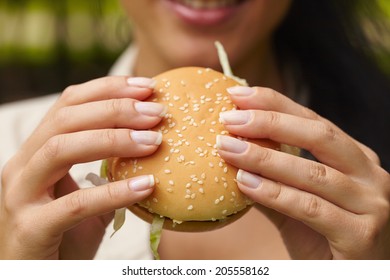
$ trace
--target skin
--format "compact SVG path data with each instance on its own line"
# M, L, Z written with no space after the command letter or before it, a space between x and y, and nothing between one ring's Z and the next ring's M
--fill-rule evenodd
M246 240L254 251L250 258L270 257L264 249L266 244L285 244L284 252L271 258L322 259L390 259L390 228L389 217L390 175L379 166L378 156L370 149L352 138L332 123L283 95L284 87L271 44L272 32L288 10L290 1L254 0L248 2L251 6L231 20L213 28L191 27L161 12L160 0L122 0L123 6L133 21L136 41L140 49L134 68L136 76L149 77L173 67L194 64L217 68L218 62L212 43L217 39L225 45L236 75L246 78L251 85L262 85L263 87L241 87L230 90L232 101L241 109L238 115L221 115L227 130L236 135L253 138L267 138L308 150L317 158L317 162L272 150L227 137L221 137L218 142L219 152L224 159L242 170L237 178L239 188L257 204L243 222L243 227L233 227L201 237L193 235L190 242L199 248L209 236L219 250L223 241ZM124 77L107 77L67 88L35 131L3 170L0 215L0 258L56 259L61 258L91 258L95 254L114 209L140 201L154 190L150 183L135 191L132 180L107 184L100 187L80 190L68 173L71 166L77 163L101 159L111 156L139 156L151 154L158 148L158 144L138 144L131 136L134 130L146 130L162 120L157 111L153 116L138 112L135 105L151 94L151 85L129 85ZM177 257L169 245L171 241L182 242L182 234L166 233L162 240L162 257L169 258ZM232 258L248 258L244 251L239 243L235 251L227 251ZM271 220L276 230L260 236L258 229L267 228ZM221 257L205 250L204 258ZM195 251L181 250L194 253L193 258L200 257Z

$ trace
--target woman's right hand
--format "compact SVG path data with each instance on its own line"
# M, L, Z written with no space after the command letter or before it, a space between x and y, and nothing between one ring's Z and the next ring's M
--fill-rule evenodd
M149 78L105 77L82 84L68 87L49 111L39 125L16 154L6 165L3 170L0 209L0 259L86 259L94 256L101 242L107 225L112 219L114 210L136 203L152 193L154 184L153 176L141 176L96 187L80 189L69 174L70 168L75 164L104 159L112 156L127 157L137 157L149 155L155 151L161 142L161 133L146 131L160 122L166 111L165 107L157 103L141 102L151 95L154 82Z

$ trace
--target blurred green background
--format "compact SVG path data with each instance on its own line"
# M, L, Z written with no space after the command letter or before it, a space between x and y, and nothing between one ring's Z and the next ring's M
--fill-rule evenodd
M0 103L61 91L68 85L83 82L89 79L106 75L112 63L130 42L131 35L129 23L121 8L118 0L94 0L90 1L78 0L0 0Z
M58 0L0 0L0 103L7 102L60 91L68 85L83 82L90 79L106 75L112 63L131 41L131 28L121 8L118 0ZM377 53L378 61L390 74L390 59L387 52L382 52L379 46ZM366 0L370 1L378 1L390 24L390 0ZM372 40L376 41L378 45L390 47L390 38L384 38L377 34L372 34Z

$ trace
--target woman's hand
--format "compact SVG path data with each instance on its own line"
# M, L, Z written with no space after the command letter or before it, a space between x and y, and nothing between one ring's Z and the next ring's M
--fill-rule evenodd
M257 203L257 207L267 215L279 229L292 258L299 259L390 259L390 223L389 219L390 175L380 167L377 155L370 149L353 139L329 121L275 91L263 88L236 87L229 89L233 101L241 110L221 113L221 119L227 130L233 134L249 138L268 138L275 141L299 147L310 152L318 161L311 160L276 151L226 136L218 136L219 153L225 160L241 169L237 176L238 185L243 192Z
M161 133L144 131L156 125L165 113L166 108L159 104L148 102L140 102L152 94L153 80L143 78L106 77L67 88L49 111L40 124L14 157L8 162L3 171L0 210L0 259L64 259L73 258L77 259L92 258L95 254L102 239L107 225L113 217L113 210L127 206L142 200L153 191L154 181L152 176L142 176L97 187L80 189L67 172L75 164L98 160L113 156L130 157L144 156L153 153L161 142Z

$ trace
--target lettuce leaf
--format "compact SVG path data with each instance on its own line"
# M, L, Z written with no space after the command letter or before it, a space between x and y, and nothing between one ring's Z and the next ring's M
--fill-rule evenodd
M153 255L156 260L160 260L160 255L159 257L158 249L160 241L165 218L158 215L154 215L150 230L150 247L152 251Z

